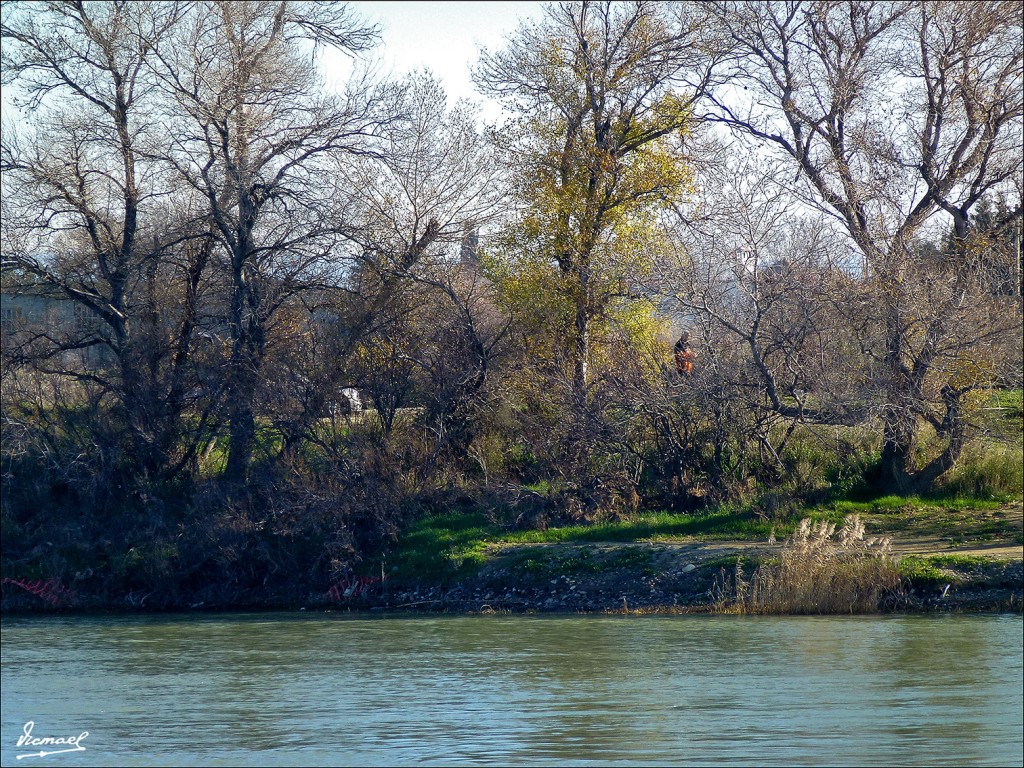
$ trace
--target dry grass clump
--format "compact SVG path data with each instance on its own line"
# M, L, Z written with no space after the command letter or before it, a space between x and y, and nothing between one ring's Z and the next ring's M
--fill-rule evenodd
M887 538L865 538L865 527L859 516L854 514L846 517L838 532L835 522L812 523L809 519L803 519L794 534L783 546L778 561L762 564L749 579L745 578L739 562L733 579L721 578L716 586L717 610L732 613L757 614L829 614L868 613L877 611L883 599L899 591L901 583L897 561L890 554L891 541Z

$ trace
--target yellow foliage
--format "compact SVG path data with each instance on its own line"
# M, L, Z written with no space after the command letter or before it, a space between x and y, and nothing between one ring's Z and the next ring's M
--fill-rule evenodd
M970 387L985 387L991 384L996 378L996 366L995 361L984 357L973 357L961 356L956 359L950 368L950 375L947 383L955 389L964 389Z
M616 363L615 346L625 339L636 346L634 357L653 360L663 359L667 351L656 349L662 323L654 306L633 294L667 245L661 220L665 208L682 202L694 190L695 176L685 146L693 130L693 116L687 95L668 91L667 80L655 91L637 79L651 61L653 43L669 34L657 14L638 13L626 34L629 42L611 67L592 56L600 47L601 29L585 29L583 34L596 34L592 50L571 37L554 35L536 43L529 76L544 82L545 94L540 107L521 117L509 139L519 149L523 172L517 189L524 211L497 249L492 273L503 303L522 321L530 354L542 355L547 364L572 366L574 355L586 354L592 371ZM579 344L580 327L586 327L587 345Z

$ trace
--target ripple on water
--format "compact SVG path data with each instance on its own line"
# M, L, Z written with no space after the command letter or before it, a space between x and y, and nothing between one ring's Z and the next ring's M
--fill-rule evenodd
M62 756L62 764L483 764L636 765L694 763L875 764L907 763L1000 765L1022 763L1022 619L1017 616L785 618L701 617L472 617L364 619L284 615L4 619L2 655L3 712L1 756L4 764L15 762L15 743L27 719L36 721L37 735L66 735L88 730L87 752Z

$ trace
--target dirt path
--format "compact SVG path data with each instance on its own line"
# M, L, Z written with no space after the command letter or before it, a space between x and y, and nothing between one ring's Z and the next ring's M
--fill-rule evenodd
M952 545L947 541L937 537L915 537L899 538L893 537L891 551L894 555L945 555L949 554L979 556L1000 560L1024 560L1024 545L1001 543ZM745 552L762 554L778 550L781 544L771 545L755 542L698 542L691 544L681 544L647 545L677 547L690 551L695 559L701 560L712 559L730 554L736 554Z
M753 557L769 554L781 548L781 542L771 545L766 542L750 541L714 541L703 539L650 542L570 542L546 544L501 544L496 548L502 555L530 551L569 552L583 549L605 554L628 548L640 548L650 552L659 559L681 562L692 562L696 565L733 555L746 553ZM889 535L892 541L891 552L896 555L937 555L950 554L980 556L997 560L1024 560L1024 545L1003 540L987 543L973 541L955 543L938 536L919 536L871 531L872 536ZM1012 528L1024 533L1024 506L1017 502L1002 508L1003 519Z
M1003 560L1019 560L1024 559L1024 546L1001 543L996 543L983 545L975 544L952 546L947 542L936 538L913 538L904 540L893 540L893 551L898 554L932 555L943 554L976 555Z
M947 540L937 537L903 536L893 535L893 552L900 554L913 554L920 555L943 554L978 555L1001 560L1017 560L1024 559L1024 545L1003 541L989 543L969 542L958 544L952 544ZM1002 507L1000 511L1006 524L1018 532L1024 533L1024 506L1020 502Z

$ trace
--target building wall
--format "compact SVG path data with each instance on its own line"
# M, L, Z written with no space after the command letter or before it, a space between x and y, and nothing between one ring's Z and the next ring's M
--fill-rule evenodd
M73 342L83 340L96 334L100 328L100 323L86 307L67 299L35 294L16 294L2 293L0 297L0 345L6 353L43 332L55 340ZM67 350L61 354L62 364L69 368L95 369L111 360L111 352L106 345L98 344L75 350Z

